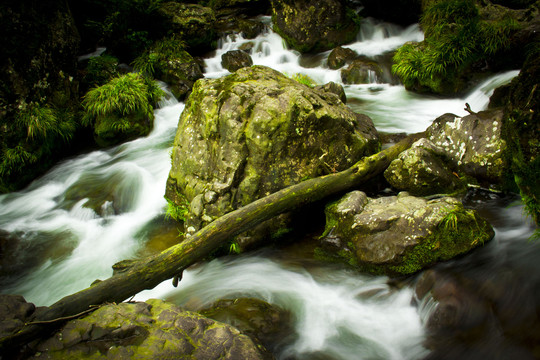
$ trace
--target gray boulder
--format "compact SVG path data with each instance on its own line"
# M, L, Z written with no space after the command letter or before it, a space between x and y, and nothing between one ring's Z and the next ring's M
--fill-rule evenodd
M462 117L451 114L446 114L436 119L426 131L428 139L432 141L436 146L444 150L448 158L450 167L471 177L476 179L481 183L498 184L502 183L504 174L507 169L503 155L506 149L506 143L501 136L503 111L498 109L484 111Z
M395 188L399 190L405 190L414 195L422 196L427 195L447 193L453 193L460 190L464 190L465 186L455 174L445 161L446 155L441 149L436 147L432 142L426 139L421 139L416 142L407 150L403 152L392 162L384 173L386 180Z
M187 207L186 231L190 232L207 224L226 213L283 188L309 178L346 169L362 157L376 152L379 148L377 133L371 120L366 116L355 113L345 105L332 93L317 91L264 66L253 66L248 68L243 68L224 78L212 80L200 80L196 83L180 119L172 154L172 166L167 184L166 197L173 206Z
M263 355L249 337L240 333L236 328L204 317L196 313L183 310L175 305L153 299L140 303L128 303L112 304L101 307L86 317L70 321L52 337L36 345L40 359L78 359L82 358L103 359L209 359L264 359Z
M253 65L253 61L251 57L247 52L240 50L233 50L225 53L221 56L222 61L221 62L223 67L229 71L234 72L239 69L244 67L248 67Z
M403 191L397 196L384 197L375 199L368 198L364 192L356 191L347 194L341 199L326 207L326 236L321 239L320 255L344 261L362 270L377 274L398 275L412 274L441 261L448 260L459 255L466 253L490 240L494 234L492 227L474 211L465 209L457 199L449 197L441 198L429 201L423 198L414 197Z

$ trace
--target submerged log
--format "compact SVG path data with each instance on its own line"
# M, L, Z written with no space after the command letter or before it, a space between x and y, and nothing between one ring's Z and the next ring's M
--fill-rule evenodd
M36 321L49 323L45 325L41 324L27 325L15 334L0 339L0 354L18 348L22 345L27 344L44 332L50 331L53 324L61 325L61 322L49 322L55 319L68 317L86 311L89 307L109 302L121 302L144 290L153 288L162 282L181 274L183 270L206 257L212 252L237 235L264 221L282 213L322 199L336 193L351 189L359 185L384 171L392 161L403 151L409 148L413 142L422 137L423 133L410 135L391 147L371 156L364 158L345 171L310 179L283 189L222 216L179 244L151 257L135 262L106 280L94 282L89 288L63 298L40 313Z

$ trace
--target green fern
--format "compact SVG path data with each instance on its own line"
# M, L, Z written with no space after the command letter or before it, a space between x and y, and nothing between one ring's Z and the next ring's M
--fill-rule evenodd
M91 124L97 117L105 117L111 114L115 114L122 117L137 112L143 112L146 116L151 117L153 112L153 104L163 95L163 91L153 82L150 83L140 75L135 73L130 73L111 80L107 84L91 89L84 97L83 102L83 106L86 112L83 120L85 124Z

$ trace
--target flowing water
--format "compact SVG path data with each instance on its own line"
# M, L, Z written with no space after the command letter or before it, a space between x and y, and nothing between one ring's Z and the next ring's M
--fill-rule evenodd
M183 106L169 96L155 112L155 128L149 136L106 150L95 151L62 162L24 190L0 196L0 228L20 240L11 273L0 278L1 293L22 294L28 301L47 306L67 295L87 287L95 279L112 275L111 265L121 260L138 256L147 249L152 233L171 234L163 220L166 203L163 196L170 163L169 153ZM416 305L411 284L398 288L388 284L388 278L361 275L348 269L282 255L269 251L218 259L186 271L178 288L173 288L170 281L137 295L139 300L155 297L168 299L188 308L199 309L218 299L242 296L257 297L290 311L293 315L296 336L275 355L279 358L315 359L419 359L430 352L424 347L426 319L436 306ZM371 115L379 131L411 133L424 130L436 117L448 112L466 116L464 105L467 101L475 112L484 109L493 90L517 75L518 71L511 71L486 80L464 98L444 99L408 93L402 86L377 80L370 84L344 86L353 110ZM500 264L523 280L528 270L540 274L536 260L540 255L539 246L527 241L533 226L524 218L520 203L510 204L509 197L489 194L470 199L470 205L482 211L496 226L496 238L471 256L441 265L441 271L458 271L469 277L481 279L487 274L498 274ZM215 78L229 74L220 64L222 53L250 44L254 64L269 66L290 75L300 73L308 75L319 85L330 81L341 83L340 72L326 67L327 52L311 56L303 56L284 47L282 39L269 29L253 40L230 36L221 40L217 51L206 59L206 77ZM376 57L396 48L405 42L424 38L417 25L404 29L367 18L356 43L348 46L360 54ZM270 18L262 16L261 21L269 24ZM539 282L535 278L526 284L533 285Z

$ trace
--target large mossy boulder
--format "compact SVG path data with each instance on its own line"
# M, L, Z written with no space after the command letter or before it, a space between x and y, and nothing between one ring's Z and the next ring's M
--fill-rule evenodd
M443 150L447 156L449 167L456 170L460 177L465 176L475 179L481 184L490 187L494 185L502 185L508 167L505 161L506 142L502 137L502 128L503 110L496 109L483 111L463 117L459 117L452 114L446 114L438 118L430 125L426 131L428 139L437 147Z
M208 51L216 47L217 33L215 28L216 22L216 17L212 8L203 6L198 4L188 4L179 2L169 1L160 4L159 12L168 24L167 26L173 34L185 42L190 51L197 53Z
M457 199L448 197L431 200L412 196L404 191L397 196L383 197L375 199L368 198L364 192L354 191L326 207L326 236L322 238L318 251L321 256L346 262L364 271L376 274L399 275L413 274L440 261L448 260L466 253L492 239L494 232L490 225L473 210L467 210Z
M336 94L315 90L265 66L252 66L220 79L200 80L196 83L180 118L172 153L172 166L167 184L166 197L173 206L187 208L186 229L192 231L235 209L283 188L309 178L345 169L364 156L378 151L379 143L377 133L371 120L366 116L355 113L340 101Z
M465 190L465 186L453 172L449 166L446 158L446 154L442 149L437 147L430 141L426 139L421 139L413 144L410 149L403 152L394 160L390 164L383 174L386 179L395 189L404 190L414 195L420 196L438 194L444 194L455 193L456 191Z
M349 43L355 40L359 27L356 14L345 6L342 1L336 0L297 1L285 0L271 0L274 30L282 36L290 47L304 53L330 50L337 46Z
M49 339L40 342L36 347L40 359L79 359L83 358L102 359L208 359L265 359L260 351L248 336L241 334L236 328L204 317L196 313L183 310L175 305L153 299L140 303L126 303L105 305L83 318L71 321Z

